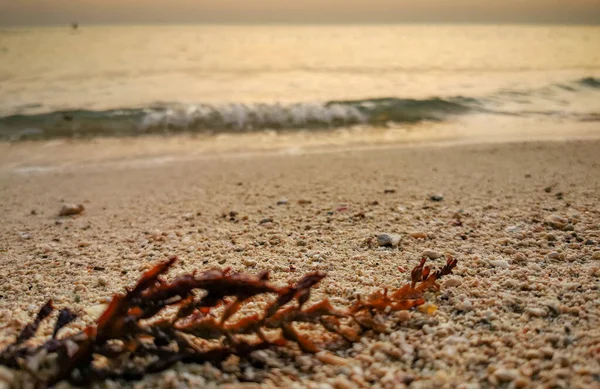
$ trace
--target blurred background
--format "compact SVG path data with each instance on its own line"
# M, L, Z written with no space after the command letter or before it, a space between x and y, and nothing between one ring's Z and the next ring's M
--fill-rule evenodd
M444 1L365 0L287 2L268 0L191 1L94 0L18 1L0 0L0 138L6 140L104 137L183 133L198 134L266 132L273 133L340 131L357 135L388 129L417 131L439 127L482 135L506 131L537 131L546 128L569 132L590 131L600 119L600 3L596 0L553 1L541 0L491 2L478 0Z

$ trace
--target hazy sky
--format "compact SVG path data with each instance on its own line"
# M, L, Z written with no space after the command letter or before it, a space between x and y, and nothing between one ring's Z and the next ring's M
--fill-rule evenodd
M242 22L258 23L267 22L298 22L302 23L351 22L508 22L600 24L600 0L0 0L0 25L33 25L66 24L72 21L78 21L83 24L162 23L182 23L209 22L213 23Z

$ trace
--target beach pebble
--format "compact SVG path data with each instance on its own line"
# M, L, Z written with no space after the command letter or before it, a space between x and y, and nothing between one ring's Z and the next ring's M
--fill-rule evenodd
M546 346L548 347L543 347L539 349L539 350L545 358L552 358L554 355L554 349L551 347L550 347Z
M559 259L559 253L555 251L551 251L553 252L548 253L546 257L548 258L546 259Z
M195 216L194 213L190 212L188 213L186 213L182 215L182 218L187 221L192 220L194 217Z
M107 281L106 277L102 276L100 276L99 278L98 276L97 282L98 286L106 286L108 281Z
M464 311L465 312L471 310L473 307L472 303L470 300L466 299L464 300L459 302L455 304L455 308L460 311Z
M280 205L286 205L288 204L288 200L286 199L281 199L275 204Z
M505 382L514 381L519 375L517 370L513 369L499 368L494 373L494 377L501 381Z
M59 212L59 216L69 216L81 214L85 209L84 205L82 204L64 204L60 210Z
M26 232L19 232L19 235L20 239L24 240L28 240L32 238L32 235L30 233Z
M463 383L458 386L457 389L481 389L481 385L478 383Z
M539 350L535 349L530 349L525 352L525 357L528 359L537 359L541 358L542 355Z
M543 270L543 268L539 265L535 263L531 263L529 266L529 268L537 272L539 272Z
M100 317L100 316L106 309L108 305L106 304L99 304L92 306L85 309L86 315L87 313L90 317L95 318Z
M338 389L352 389L357 387L357 386L342 375L341 375L336 378L335 379L333 383L335 388Z
M539 317L544 317L547 315L547 311L545 309L541 308L532 307L528 307L527 309L526 307L526 312L532 316Z
M419 306L418 307L419 312L429 315L431 315L436 312L438 308L437 305L428 302L424 304Z
M518 232L522 230L522 226L515 225L517 226L510 226L505 229L505 231L511 233Z
M382 233L377 235L377 242L379 246L384 247L397 247L399 244L402 236L395 234Z
M431 259L435 259L440 258L443 256L443 253L431 250L426 250L422 252L422 256L425 257L427 257Z
M448 279L443 283L443 287L445 288L449 288L458 286L462 283L461 279L456 277L453 277Z
M410 320L411 316L411 312L406 310L402 310L404 311L399 311L396 316L397 320L400 322L405 322Z
M340 357L336 355L326 351L321 351L316 354L316 358L321 362L327 364L333 365L340 366L346 365L349 362L344 358Z
M252 267L256 265L258 263L254 260L249 258L244 258L242 261L245 266Z
M559 215L553 214L548 216L544 219L544 223L556 229L563 230L568 226L568 219Z
M504 268L502 269L507 269L511 266L510 265L506 260L500 259L496 259L498 260L490 260L489 262L493 267Z
M592 259L596 260L600 260L600 251L594 251L592 255Z
M444 197L442 194L431 194L429 198L430 200L435 202L439 202L443 201Z
M39 250L43 253L49 253L53 251L53 247L49 244L40 244L38 247Z
M425 239L427 238L427 234L424 232L411 232L410 235L412 238L419 239Z

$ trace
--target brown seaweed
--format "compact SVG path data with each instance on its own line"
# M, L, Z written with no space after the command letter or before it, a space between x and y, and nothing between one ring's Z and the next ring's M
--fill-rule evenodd
M316 325L350 343L360 339L362 330L381 331L373 316L392 311L411 309L425 303L424 291L440 289L435 281L451 272L458 262L450 258L442 269L432 272L424 259L411 271L411 282L394 291L382 290L358 300L348 308L336 308L326 299L308 306L312 288L325 278L325 274L318 272L306 274L294 284L279 287L271 283L267 271L256 275L216 269L180 276L168 282L161 278L178 261L175 256L147 271L133 288L115 296L95 324L85 328L79 333L59 339L57 333L77 317L69 309L63 309L59 312L51 339L39 346L28 346L23 343L35 335L40 323L53 312L52 300L45 304L32 322L23 329L14 342L0 353L0 363L13 368L27 370L37 380L40 387L50 386L62 380L68 380L75 384L86 384L92 381L110 378L138 379L147 374L165 370L177 362L200 363L205 362L218 363L233 355L243 357L257 350L284 345L292 341L304 352L319 352L321 346L297 329L295 323L301 322ZM261 312L243 315L239 312L246 302L264 294L276 296ZM52 355L51 367L43 371L32 371L30 361ZM354 329L356 322L361 330ZM177 309L165 310L169 306Z

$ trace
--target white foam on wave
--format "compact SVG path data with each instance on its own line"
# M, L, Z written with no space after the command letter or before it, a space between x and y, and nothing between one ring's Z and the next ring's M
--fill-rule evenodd
M201 127L224 127L239 130L244 130L267 127L276 127L283 128L300 127L307 124L316 123L326 126L342 123L349 124L366 123L369 118L353 106L338 104L327 104L314 102L286 105L278 103L272 104L245 104L235 103L216 105L193 104L176 106L157 111L148 111L142 119L139 128L144 131L154 128L167 128L174 127L178 128Z

